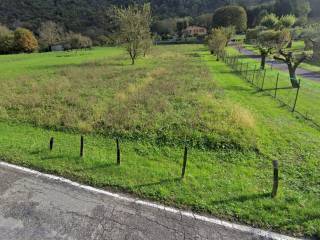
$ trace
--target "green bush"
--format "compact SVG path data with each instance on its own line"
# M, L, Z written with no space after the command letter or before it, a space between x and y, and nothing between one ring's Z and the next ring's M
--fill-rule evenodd
M6 26L0 25L0 53L2 54L6 54L11 52L13 48L14 39L13 32L9 30Z
M236 27L237 32L244 32L247 28L247 14L244 8L239 6L227 6L220 8L215 11L213 17L213 28L223 27L234 26Z
M92 46L92 41L89 37L85 36L81 35L83 34L70 33L67 38L67 46L64 47L67 49L80 49L91 48Z

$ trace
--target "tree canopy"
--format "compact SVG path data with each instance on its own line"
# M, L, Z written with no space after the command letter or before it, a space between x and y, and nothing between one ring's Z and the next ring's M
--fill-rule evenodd
M247 28L247 15L246 11L243 7L230 5L231 6L226 6L218 9L214 12L212 21L213 25L214 28L221 27L235 26L236 30L239 32L244 32Z

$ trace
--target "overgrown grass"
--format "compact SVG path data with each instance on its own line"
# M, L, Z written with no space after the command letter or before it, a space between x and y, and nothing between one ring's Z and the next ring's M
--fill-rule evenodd
M85 136L85 158L79 158L79 141L81 128L65 127L61 129L74 129L74 133L50 130L34 127L34 122L30 121L32 114L20 107L0 123L0 158L10 162L65 176L97 187L117 189L172 205L212 214L218 217L299 236L303 235L320 237L320 159L320 135L319 131L268 97L254 89L222 62L218 62L204 49L199 45L187 46L158 47L152 56L139 62L135 67L130 66L121 52L105 59L81 63L82 74L78 74L78 66L72 66L52 70L53 80L58 79L62 82L66 79L71 83L76 82L65 92L63 86L56 94L66 95L81 92L76 101L92 104L87 95L91 95L98 91L102 96L107 95L112 97L97 98L96 104L103 106L101 102L113 102L118 93L120 100L124 99L123 106L136 110L129 115L137 119L155 119L166 115L167 111L175 116L175 139L185 136L197 138L199 132L202 140L211 135L220 137L209 141L221 143L223 138L231 139L241 146L248 146L238 148L222 145L214 150L197 146L190 148L186 178L182 181L180 177L183 151L182 144L177 147L142 138L126 138L121 141L122 157L122 166L115 166L115 139L105 136L105 132L94 131L94 127ZM269 198L272 184L272 159L280 160L280 186L278 198L273 199ZM166 107L163 113L147 109L148 104L138 98L137 91L145 96L146 100L157 102L150 107L158 107L163 96L170 106L174 103L173 111ZM14 92L17 98L30 92L29 88L24 89L17 77L12 77ZM172 118L157 122L155 129L172 124ZM52 152L47 149L50 136L55 136L55 146ZM209 131L202 133L199 129L209 123L216 126ZM81 80L81 76L87 74L90 67L94 73L92 77ZM184 122L199 115L195 125L189 125ZM32 83L36 87L42 84L47 74L43 74L44 78ZM76 105L67 105L66 110L81 109ZM121 82L121 92L116 88L120 85L110 83L112 80ZM152 84L151 97L144 89ZM19 119L18 111L24 111L25 119ZM109 76L99 81L95 78L104 74ZM132 133L135 128L125 128L126 132L117 133ZM164 82L167 87L165 91L160 90L163 86L160 82ZM151 135L150 139L156 139L160 135L157 131L155 136ZM64 100L55 103L64 107ZM39 65L32 71L42 71ZM11 84L10 80L0 79L7 84ZM67 72L67 78L63 78L63 72ZM161 71L166 71L166 76L161 75ZM103 52L110 49L98 49ZM153 77L155 73L161 77ZM55 123L58 129L60 123ZM114 71L114 75L107 75ZM132 101L138 105L132 105Z
M186 139L192 141L194 145L211 149L220 147L237 148L255 148L254 120L246 110L223 97L222 90L216 87L215 82L210 80L207 67L194 60L194 56L188 54L195 46L185 46L181 47L172 46L168 47L156 47L148 57L141 60L134 66L130 65L126 55L118 49L97 49L91 52L79 52L48 54L35 54L28 56L15 56L13 61L6 64L1 69L4 73L0 80L0 87L2 91L0 98L0 119L28 123L47 128L87 133L98 133L110 136L119 136L130 139L146 139L159 143L182 144ZM7 77L17 66L19 75ZM101 58L104 54L107 58Z

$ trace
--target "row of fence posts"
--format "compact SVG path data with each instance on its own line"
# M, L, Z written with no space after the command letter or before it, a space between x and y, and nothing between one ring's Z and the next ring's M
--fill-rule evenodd
M278 189L279 176L278 171L278 161L273 161L274 176L273 181L273 187L271 196L274 198L277 195ZM189 147L185 146L184 151L182 168L181 175L181 179L184 179L186 171L188 158L188 148ZM121 159L120 142L118 138L116 140L116 162L119 167L121 164ZM80 136L80 157L82 158L84 155L84 136ZM49 150L52 151L54 146L54 139L55 138L51 137L49 143Z
M275 88L273 89L264 89L265 82L266 78L267 69L262 70L258 69L257 70L257 65L255 65L252 76L251 80L250 82L249 75L249 63L246 64L246 68L243 67L244 63L241 61L239 65L239 58L240 57L236 56L231 57L231 56L227 54L223 54L222 58L225 63L229 65L243 77L243 73L245 73L244 77L247 82L256 87L261 91L270 90L274 90L274 94L273 95L269 94L272 96L276 99L277 99L278 90L281 89L292 89L292 87L287 87L279 88L279 83L280 73L277 74ZM284 103L290 107L292 112L295 112L299 94L300 90L301 79L299 82L296 92L293 104L294 105L290 106L291 105ZM256 85L254 82L255 78L259 75L258 79L259 78L261 77L261 72L263 71L262 81L261 86ZM272 70L273 69L273 65L272 64L271 69ZM240 64L240 68L238 67Z

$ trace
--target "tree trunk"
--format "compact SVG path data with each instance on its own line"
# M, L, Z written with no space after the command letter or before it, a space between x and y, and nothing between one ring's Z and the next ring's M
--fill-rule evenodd
M313 42L313 54L312 61L317 62L319 62L320 60L320 42Z
M212 51L209 52L212 54L214 54L214 52Z
M287 48L292 48L293 42L293 40L291 39L287 46Z
M131 58L132 62L131 64L134 65L135 63L135 58L133 57Z
M261 64L260 69L263 70L265 69L266 61L266 56L267 55L263 54L261 56Z
M219 58L219 54L217 54L217 61L221 60Z
M293 66L289 65L288 66L290 78L291 83L293 88L297 88L299 87L299 83L297 79L296 73L296 69Z

